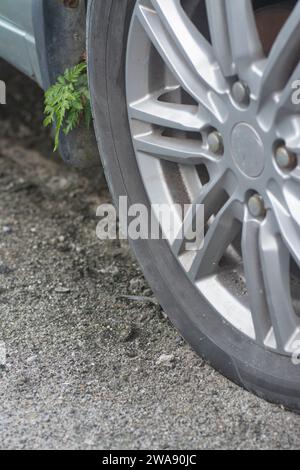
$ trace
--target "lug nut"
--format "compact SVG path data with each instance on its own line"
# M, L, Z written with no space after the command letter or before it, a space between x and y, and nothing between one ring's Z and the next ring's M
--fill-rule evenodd
M257 218L260 217L264 216L264 215L266 211L263 199L259 194L253 194L255 195L251 196L248 202L248 208L252 216Z
M248 86L244 83L240 81L238 81L233 85L232 89L232 93L233 97L238 104L248 104L250 99L250 91Z
M223 139L221 134L217 131L212 131L208 136L208 144L210 152L211 152L216 155L219 155L223 153L224 149Z
M284 145L282 145L276 149L275 156L276 161L279 167L284 170L290 170L294 168L297 164L297 158L295 154L287 149Z

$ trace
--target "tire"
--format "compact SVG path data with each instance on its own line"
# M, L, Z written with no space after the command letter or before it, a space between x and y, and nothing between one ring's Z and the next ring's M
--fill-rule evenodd
M253 340L248 338L221 317L207 300L188 279L183 270L179 268L178 261L174 256L167 241L163 240L139 240L130 243L134 252L153 291L174 325L194 350L218 371L229 379L247 390L268 401L282 405L289 409L300 412L300 368L294 365L289 355L279 354L258 344ZM138 166L133 145L128 117L126 94L126 59L128 36L136 0L94 0L89 3L88 18L88 38L89 72L94 121L99 150L110 190L116 205L120 196L127 196L130 204L141 203L149 207L150 202Z

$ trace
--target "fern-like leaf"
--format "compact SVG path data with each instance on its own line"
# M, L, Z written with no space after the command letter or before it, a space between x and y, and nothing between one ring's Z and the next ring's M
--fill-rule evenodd
M66 70L64 74L58 77L57 82L46 91L45 96L45 112L44 126L55 125L56 129L55 134L55 142L54 151L58 150L59 142L59 137L62 130L67 135L78 126L83 119L88 128L92 118L91 112L89 88L88 89L87 64L83 62L73 67Z

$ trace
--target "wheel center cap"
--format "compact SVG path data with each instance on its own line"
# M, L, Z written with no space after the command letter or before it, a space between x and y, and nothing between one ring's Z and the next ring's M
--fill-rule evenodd
M231 136L231 143L233 159L242 173L249 177L256 178L262 173L265 165L265 155L263 143L259 135L253 127L246 123L239 123L233 128Z

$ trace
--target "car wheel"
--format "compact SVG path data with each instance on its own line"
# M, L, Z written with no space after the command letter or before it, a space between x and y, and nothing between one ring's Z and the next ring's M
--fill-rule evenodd
M111 192L117 205L119 196L127 196L131 204L176 203L202 203L205 207L205 227L204 248L192 254L170 240L139 240L132 242L133 249L153 290L171 320L191 346L220 372L236 383L261 397L294 410L300 411L300 368L298 358L300 335L300 173L299 162L300 136L299 105L292 104L293 81L300 78L299 52L300 48L300 3L271 1L223 0L94 0L89 3L88 26L89 73L95 126L101 157Z

